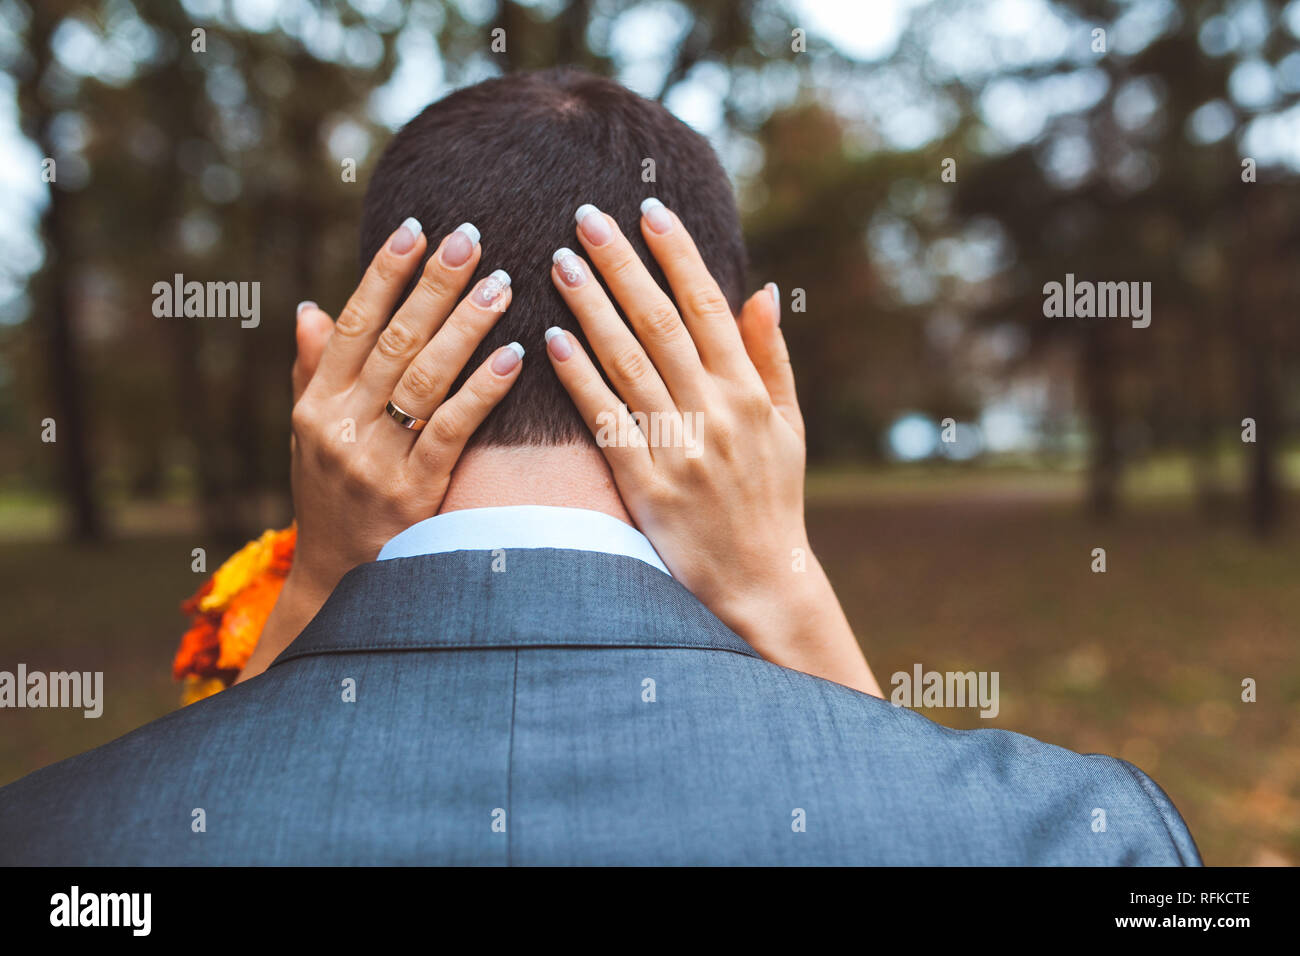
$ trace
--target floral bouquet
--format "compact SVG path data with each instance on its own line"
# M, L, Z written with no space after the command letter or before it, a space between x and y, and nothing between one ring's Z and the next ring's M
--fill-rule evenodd
M173 676L183 681L182 706L220 692L233 683L255 649L266 621L275 605L292 563L296 542L296 525L280 530L269 530L231 556L180 608L190 617L190 627L183 635L173 662Z

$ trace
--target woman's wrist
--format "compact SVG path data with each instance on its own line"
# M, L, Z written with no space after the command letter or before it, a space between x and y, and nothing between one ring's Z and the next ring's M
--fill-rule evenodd
M310 554L303 554L300 548L286 578L285 590L290 592L297 600L308 603L316 600L318 608L333 590L345 572L332 569L327 565L311 559Z
M876 696L883 696L829 580L820 564L808 548L805 561L794 570L780 572L779 579L756 580L719 616L769 661L827 679Z
M277 617L274 638L282 640L284 647L293 640L318 612L334 589L342 575L314 568L307 564L299 565L296 561L285 580L285 585L272 616Z

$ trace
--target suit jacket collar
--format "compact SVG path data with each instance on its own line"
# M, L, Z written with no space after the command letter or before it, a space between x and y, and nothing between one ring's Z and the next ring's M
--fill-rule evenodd
M545 647L638 647L713 649L757 657L757 653L675 580L638 559L620 555L557 549L527 549L504 551L459 551L392 559L358 566L345 576L312 621L270 666L308 655L373 651Z

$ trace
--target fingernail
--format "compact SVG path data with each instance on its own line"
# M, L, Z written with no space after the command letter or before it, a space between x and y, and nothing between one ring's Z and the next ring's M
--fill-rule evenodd
M557 327L551 327L545 333L545 340L550 353L559 361L567 360L572 354L572 346L563 330Z
M665 234L672 229L672 217L662 203L656 197L649 197L643 201L640 207L642 214L652 231L658 234Z
M567 286L574 288L581 286L585 280L585 275L581 260L573 251L566 247L562 247L553 254L553 262L558 266L562 279Z
M776 320L775 324L779 326L781 315L781 303L779 291L777 284L773 282L768 282L767 288L771 295L776 309Z
M413 217L408 217L402 224L394 235L390 242L390 251L399 255L405 254L413 248L422 232L422 227L419 221Z
M504 291L511 284L511 278L505 270L498 269L493 272L478 286L473 295L474 301L481 306L487 306L498 300Z
M461 224L449 235L443 248L442 257L443 263L450 267L459 267L468 261L480 239L479 230L472 224L467 222Z
M300 316L303 311L308 308L316 308L318 307L316 302L309 300L305 300L298 303L296 310L296 315Z
M519 342L513 342L500 350L494 359L491 367L494 373L501 375L505 375L515 368L522 360L525 350Z
M608 241L612 235L609 225L605 218L595 206L590 204L583 204L576 211L575 218L579 228L587 240L593 245L599 246Z

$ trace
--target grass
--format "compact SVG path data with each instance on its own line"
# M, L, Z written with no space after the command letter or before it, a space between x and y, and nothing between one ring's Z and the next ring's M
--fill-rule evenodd
M925 709L926 716L954 727L994 726L1023 733L1075 750L1120 755L1152 774L1182 811L1208 864L1263 864L1300 862L1300 616L1300 557L1290 528L1273 544L1261 545L1244 536L1236 522L1207 523L1183 504L1147 504L1101 526L1086 521L1071 501L988 489L955 492L950 488L898 499L892 492L812 501L809 532L886 692L892 675L921 663L926 671L999 671L1001 709L996 718L982 719L975 710ZM1092 549L1106 548L1107 573L1092 573ZM1244 677L1257 681L1257 703L1241 701Z
M1143 767L1171 794L1210 864L1300 863L1300 586L1300 554L1293 525L1267 545L1249 540L1235 520L1206 521L1177 496L1152 494L1105 526L1090 523L1077 511L1075 478L974 473L914 476L833 471L810 480L809 531L886 691L892 674L922 664L925 670L999 671L1001 713L986 721L973 710L926 710L931 718L956 727L993 726L1013 730L1079 751L1117 754ZM0 540L0 579L6 592L0 668L103 670L106 702L103 718L91 721L72 711L6 711L0 745L0 783L107 741L175 708L177 691L168 668L183 622L176 605L201 579L189 569L194 535L175 533L182 516L150 521L136 513L115 544L97 549L71 548L34 533ZM1092 548L1106 548L1107 573L1090 571ZM1241 702L1241 681L1257 681L1258 703Z

